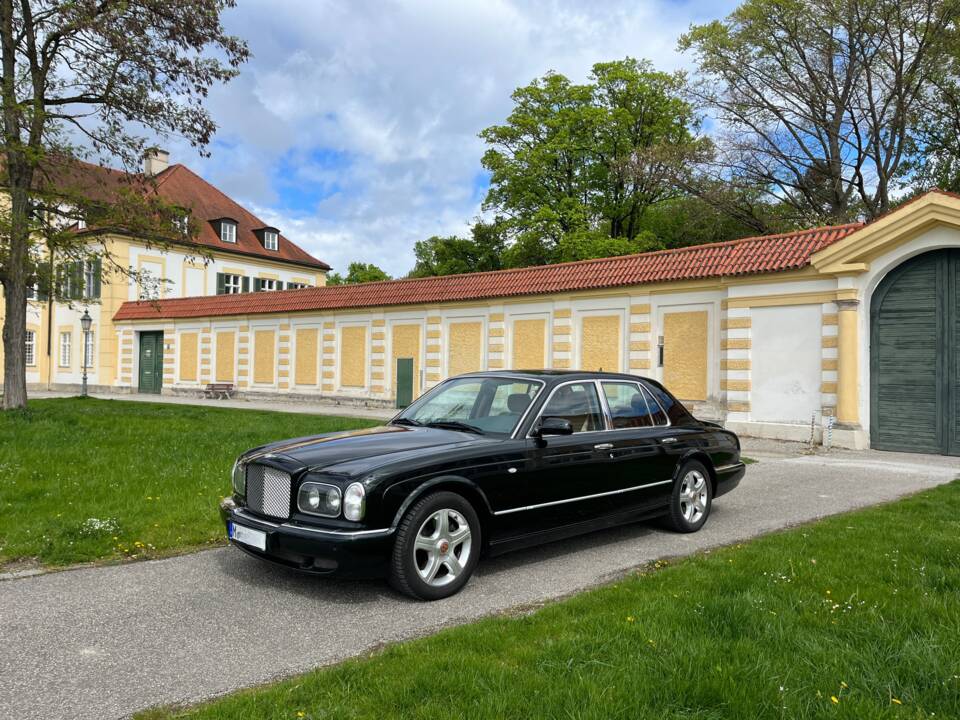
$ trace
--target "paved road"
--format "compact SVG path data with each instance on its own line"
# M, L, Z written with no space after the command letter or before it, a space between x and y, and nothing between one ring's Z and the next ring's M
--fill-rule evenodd
M459 596L429 605L403 599L378 582L336 583L298 575L260 563L229 547L155 562L77 570L0 582L0 718L89 718L99 720L122 717L155 704L194 701L350 657L380 643L404 639L522 604L547 600L613 578L629 568L661 557L685 554L837 512L891 499L950 480L960 474L960 462L955 458L869 453L836 452L828 456L769 457L750 467L740 490L717 501L710 523L697 535L676 535L642 524L600 533L502 557L481 564L478 574Z

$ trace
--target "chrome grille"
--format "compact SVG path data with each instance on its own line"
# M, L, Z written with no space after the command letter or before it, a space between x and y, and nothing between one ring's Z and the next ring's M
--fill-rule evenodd
M249 510L273 517L282 518L289 518L291 491L291 476L283 471L257 464L247 465L246 474L246 499Z

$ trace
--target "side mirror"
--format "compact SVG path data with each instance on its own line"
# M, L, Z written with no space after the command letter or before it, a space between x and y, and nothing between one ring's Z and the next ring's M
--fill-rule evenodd
M569 435L573 434L573 427L570 421L564 418L554 417L544 417L541 421L536 433L538 437L550 435Z

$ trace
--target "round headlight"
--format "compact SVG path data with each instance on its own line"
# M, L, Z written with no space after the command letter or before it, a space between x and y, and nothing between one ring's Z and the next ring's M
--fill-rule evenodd
M234 464L232 471L232 486L235 494L239 496L245 496L246 467L238 460Z
M360 483L353 483L345 489L343 500L343 510L345 518L352 521L358 521L363 518L365 510L365 491L364 486Z
M311 514L329 517L335 517L340 514L341 500L340 490L335 486L323 483L305 482L300 485L297 497L297 505L300 511Z

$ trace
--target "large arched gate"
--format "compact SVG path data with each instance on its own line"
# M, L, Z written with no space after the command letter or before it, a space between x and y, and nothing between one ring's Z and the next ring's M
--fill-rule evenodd
M949 249L929 252L910 259L890 272L877 287L871 302L871 345L870 370L871 446L877 449L960 455L960 287L960 250Z

